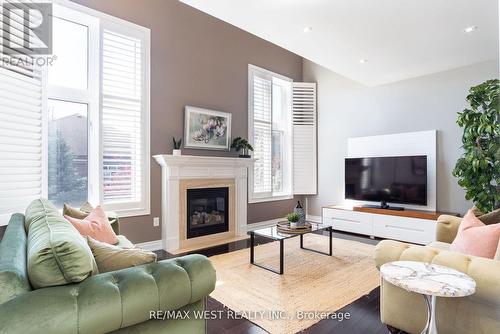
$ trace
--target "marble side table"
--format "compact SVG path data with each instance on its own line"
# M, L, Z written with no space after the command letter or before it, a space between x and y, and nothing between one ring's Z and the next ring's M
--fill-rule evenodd
M422 294L426 302L428 313L427 324L421 334L437 334L435 310L436 297L463 297L471 295L475 292L476 284L472 278L461 272L444 266L420 262L410 261L397 261L387 263L381 266L380 272L383 279L392 284L405 290Z

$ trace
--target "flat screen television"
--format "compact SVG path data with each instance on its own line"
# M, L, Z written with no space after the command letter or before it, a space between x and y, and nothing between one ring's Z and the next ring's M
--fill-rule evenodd
M419 205L427 205L427 156L398 156L396 157L383 157L345 158L345 198L354 200L365 201L380 202L382 208L389 208L388 203Z

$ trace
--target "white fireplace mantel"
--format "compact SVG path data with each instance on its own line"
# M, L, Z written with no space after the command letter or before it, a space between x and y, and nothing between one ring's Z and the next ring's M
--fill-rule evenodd
M179 249L179 226L186 223L181 222L179 212L180 200L179 181L185 179L234 179L235 183L235 233L238 237L246 233L247 217L247 169L253 165L255 159L205 156L193 156L183 155L179 156L167 155L154 155L153 157L162 168L162 239L163 249L170 251Z

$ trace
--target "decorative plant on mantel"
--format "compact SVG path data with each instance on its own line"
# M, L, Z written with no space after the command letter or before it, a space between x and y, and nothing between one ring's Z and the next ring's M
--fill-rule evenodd
M474 201L477 208L483 212L488 212L492 211L500 206L500 85L500 81L496 79L487 81L477 86L470 88L467 98L471 108L458 113L457 124L464 130L462 140L464 153L458 160L452 174L459 179L458 184L466 190L465 199Z
M174 136L173 139L172 137L174 149L173 151L173 155L176 156L181 155L181 152L182 138L179 138L177 141Z
M253 151L254 150L252 146L250 145L246 139L239 137L237 137L233 139L231 146L232 149L234 149L239 152L239 157L246 158L250 158L249 151Z

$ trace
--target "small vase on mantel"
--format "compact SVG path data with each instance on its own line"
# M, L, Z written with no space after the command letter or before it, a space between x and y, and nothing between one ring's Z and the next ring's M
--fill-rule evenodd
M297 226L305 226L306 218L305 211L301 205L299 200L296 206L293 211L299 215L299 220L297 224Z
M175 156L181 156L181 154L182 150L180 149L175 149L172 151L172 155Z

